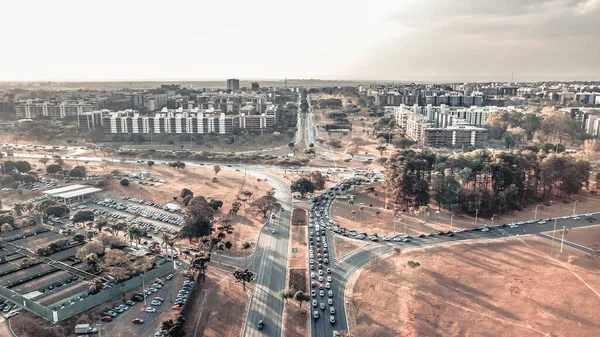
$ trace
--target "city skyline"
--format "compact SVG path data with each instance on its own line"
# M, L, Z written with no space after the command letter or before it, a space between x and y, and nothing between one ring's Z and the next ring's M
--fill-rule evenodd
M309 79L373 81L499 81L596 80L600 78L600 21L600 0L550 0L483 2L474 0L372 1L367 4L342 1L317 2L310 0L294 7L271 0L241 0L226 4L177 1L165 8L155 1L99 2L91 16L87 5L68 0L50 4L36 0L36 4L8 3L5 11L23 14L9 16L0 23L0 28L9 33L0 40L11 47L0 64L0 81L138 81L199 80L235 78L246 79ZM28 25L21 24L26 17Z

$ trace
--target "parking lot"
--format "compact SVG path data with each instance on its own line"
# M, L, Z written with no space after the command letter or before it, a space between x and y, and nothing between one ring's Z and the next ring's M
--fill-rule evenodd
M183 269L177 269L173 274L172 280L166 280L166 276L160 278L164 284L161 288L154 292L149 293L146 298L147 306L145 306L143 301L131 300L134 294L143 292L141 287L125 295L123 299L110 302L110 306L106 303L102 305L96 310L98 319L96 323L101 324L101 332L103 336L130 337L162 336L161 334L157 334L163 321L170 319L174 319L179 314L179 310L173 310L179 292L182 288L184 283L188 278L182 274ZM120 313L116 312L117 316L113 318L111 322L102 322L102 313L123 304L130 308ZM152 301L157 297L164 299L159 305L152 305ZM149 289L155 280L148 280L144 289ZM142 319L143 323L135 325L132 321L137 318ZM147 307L155 308L156 312L146 312ZM129 301L130 306L124 302Z

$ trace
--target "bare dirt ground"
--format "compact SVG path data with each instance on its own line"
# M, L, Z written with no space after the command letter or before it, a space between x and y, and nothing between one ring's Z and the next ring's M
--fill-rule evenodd
M334 235L335 246L338 259L341 258L352 251L356 249L366 245L364 242L352 239L346 238L342 236L338 235Z
M573 228L568 230L565 234L565 240L590 248L598 250L600 241L600 224L599 225L581 228ZM556 236L562 235L562 231L556 231Z
M197 284L201 289L195 292L195 296L189 301L190 308L185 317L187 321L185 326L186 336L193 337L233 337L241 335L246 315L247 305L252 285L246 285L246 294L241 284L236 283L231 273L226 273L210 267L207 270L206 283L198 282Z
M376 260L354 276L349 285L348 310L351 333L360 336L571 336L596 336L600 326L597 320L600 301L600 260L588 258L580 251L567 247L562 254L546 239L527 237L479 242L460 243L404 251L400 254ZM407 261L416 261L421 265L413 269L408 266Z
M306 220L307 214L305 213L304 225L290 225L290 251L288 255L288 288L292 282L292 275L304 273L304 279L306 279L306 272L308 252L307 251L307 227ZM284 336L296 336L301 337L307 335L308 323L308 315L306 309L307 304L305 302L304 308L300 308L297 302L292 299L285 302L284 317ZM299 215L298 208L294 208L294 213ZM294 277L298 282L301 278ZM296 254L291 250L297 249ZM305 283L304 288L307 288Z

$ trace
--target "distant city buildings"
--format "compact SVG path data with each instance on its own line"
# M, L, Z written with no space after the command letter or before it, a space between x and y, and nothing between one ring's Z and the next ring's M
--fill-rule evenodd
M182 109L172 110L164 108L161 112L152 116L144 115L132 110L114 112L110 111L102 111L101 123L104 134L231 134L238 130L263 130L273 128L277 120L277 106L271 105L262 114L257 114L249 108L237 115L229 115L213 109L204 110L196 109L186 110ZM85 117L86 121L93 117Z
M83 101L46 101L40 100L29 99L25 100L20 100L15 103L14 107L17 118L24 119L24 118L33 119L40 117L47 117L55 119L59 119L67 117L74 117L81 113L89 112L97 110L97 104L88 103Z
M240 88L239 79L227 79L227 90L230 90L234 92L239 91Z

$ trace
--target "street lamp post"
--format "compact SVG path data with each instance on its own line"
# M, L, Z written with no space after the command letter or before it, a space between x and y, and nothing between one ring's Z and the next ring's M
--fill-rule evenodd
M566 226L563 226L562 236L561 241L561 249L560 251L562 254L563 250L564 238Z
M497 215L498 214L494 214L491 219L491 227L493 227L494 223L494 219Z
M579 200L576 200L574 204L573 211L573 215L575 215L576 211L576 206L578 201L579 203Z
M476 209L475 226L476 224L477 226L478 216L479 209Z
M96 323L98 324L96 324L98 331L98 335L99 333L98 337L101 337L101 324Z
M141 274L142 278L142 286L144 302L144 306L147 307L147 301L146 297L147 295L145 292L145 273L143 273Z
M453 226L453 218L455 214L453 213L452 212L450 220L451 230L452 232Z
M405 217L404 230L405 235L407 235L407 220Z
M541 205L540 204L536 205L536 206L534 214L534 220L537 220L537 215L538 207Z

